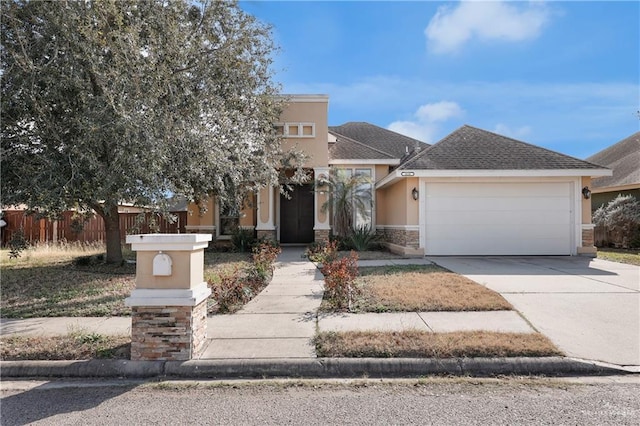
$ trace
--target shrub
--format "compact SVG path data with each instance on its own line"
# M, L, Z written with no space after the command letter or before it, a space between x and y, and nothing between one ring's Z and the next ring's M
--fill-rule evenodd
M270 277L273 271L273 265L281 252L281 248L274 241L264 240L252 248L252 252L253 266L255 270L255 274L265 282Z
M380 238L378 234L368 226L360 226L350 232L345 240L345 244L349 247L347 248L358 251L364 251L374 249L378 249L380 246Z
M248 252L256 241L255 235L253 230L238 227L233 230L231 237L231 244L234 251L241 252Z
M235 306L248 302L254 295L250 287L245 287L245 275L238 267L231 270L224 272L219 275L217 280L209 279L208 283L212 291L212 296L218 304L218 312L223 313L232 311Z
M338 309L351 308L352 303L359 291L355 284L355 280L358 275L358 269L357 265L358 257L356 253L352 251L349 256L331 261L323 265L322 272L324 276L325 297Z
M607 204L600 207L593 215L593 220L596 226L605 227L609 234L611 241L616 247L627 248L631 248L640 246L640 202L634 197L630 195L618 195L616 198Z
M26 239L23 228L21 228L14 232L9 244L10 247L9 258L17 258L21 256L22 252L28 248L29 244Z
M338 243L336 240L333 240L328 242L323 241L317 242L312 243L307 249L305 253L309 260L319 263L326 264L331 262L337 259Z
M250 267L243 269L239 268L235 268L207 278L208 284L212 291L212 298L217 304L217 311L221 313L231 312L250 301L254 297L262 290L269 280L273 271L273 265L277 257L281 251L280 247L273 243L265 240L253 247L253 263Z

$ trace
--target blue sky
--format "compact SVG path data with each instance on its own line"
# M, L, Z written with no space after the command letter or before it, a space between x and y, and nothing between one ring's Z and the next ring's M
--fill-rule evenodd
M281 84L284 93L329 94L329 123L334 126L349 121L365 121L434 143L463 124L468 124L581 158L586 157L638 131L640 122L637 112L640 108L640 2L546 1L437 2L433 1L396 2L368 1L342 2L274 1L248 1L239 3L244 10L272 26L274 39L280 50L274 62L275 80Z

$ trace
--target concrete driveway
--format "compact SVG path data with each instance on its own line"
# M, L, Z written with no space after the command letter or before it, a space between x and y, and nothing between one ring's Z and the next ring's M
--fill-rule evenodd
M432 262L467 277L499 293L507 300L539 331L547 336L569 356L606 362L640 369L640 267L578 256L574 257L429 257Z

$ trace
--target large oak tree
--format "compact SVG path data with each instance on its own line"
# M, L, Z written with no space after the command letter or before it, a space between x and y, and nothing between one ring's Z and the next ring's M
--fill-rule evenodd
M242 190L278 184L278 172L297 159L282 152L273 125L280 112L280 101L269 70L274 49L268 28L241 10L235 2L166 0L34 1L2 1L2 93L2 204L24 203L32 209L54 214L69 208L92 209L104 219L107 239L107 262L122 260L117 203L125 201L147 206L161 206L169 194L182 194L193 200L202 200L212 193L232 203Z

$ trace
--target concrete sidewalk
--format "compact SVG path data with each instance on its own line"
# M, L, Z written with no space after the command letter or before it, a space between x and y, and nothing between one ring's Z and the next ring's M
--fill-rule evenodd
M348 314L317 314L323 295L323 277L314 264L302 258L302 248L286 247L278 258L272 281L263 291L237 313L225 315L216 315L208 318L208 339L200 359L267 359L316 358L315 350L312 341L316 331L352 331L361 330L394 331L413 329L434 332L485 330L504 332L536 332L514 311L480 312L417 312ZM0 319L0 334L49 335L62 335L75 331L92 332L115 335L129 334L131 330L131 319L127 316L106 318L39 318L19 320ZM432 263L425 259L361 260L359 266L407 265L412 264L424 265Z

